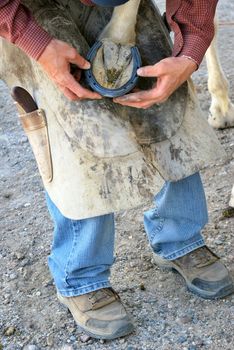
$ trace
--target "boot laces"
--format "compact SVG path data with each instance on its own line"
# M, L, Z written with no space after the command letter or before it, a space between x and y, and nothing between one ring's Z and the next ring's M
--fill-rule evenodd
M207 266L218 260L218 257L206 247L202 247L190 253L191 262L192 266L202 267Z
M119 297L117 293L111 288L105 288L91 292L89 298L87 298L91 301L92 305L96 305L94 304L99 303L105 300L111 299L111 298L115 297L115 299L119 299Z

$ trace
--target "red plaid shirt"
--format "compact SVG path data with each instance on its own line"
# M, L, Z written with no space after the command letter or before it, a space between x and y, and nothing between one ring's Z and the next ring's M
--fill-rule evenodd
M213 20L218 0L166 0L166 16L168 23L175 35L174 46L172 56L179 56L185 55L190 57L200 64L205 53L210 44L214 34L214 29ZM29 10L22 5L19 0L0 0L0 35L19 47L32 57L37 60L52 38L51 36L38 25L32 16ZM90 4L91 0L80 0L84 3Z

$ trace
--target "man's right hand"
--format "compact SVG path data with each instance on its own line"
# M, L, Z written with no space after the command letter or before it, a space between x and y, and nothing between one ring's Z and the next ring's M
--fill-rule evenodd
M83 58L83 57L79 55L75 48L62 41L56 39L52 39L39 58L38 61L41 65L48 75L55 83L68 99L72 100L95 99L100 99L102 98L99 94L86 89L79 84L75 79L70 72L70 63L77 65L81 69L90 69L90 63Z

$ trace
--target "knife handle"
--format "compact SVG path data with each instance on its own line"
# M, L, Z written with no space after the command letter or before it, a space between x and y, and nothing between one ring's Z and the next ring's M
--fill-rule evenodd
M28 91L21 87L20 87L17 86L12 89L11 94L12 98L21 106L26 113L29 113L34 111L38 109L38 107L36 103Z

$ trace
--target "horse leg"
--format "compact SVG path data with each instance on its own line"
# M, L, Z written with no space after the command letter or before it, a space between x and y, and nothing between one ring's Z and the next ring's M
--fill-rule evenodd
M230 127L234 126L234 106L231 102L229 98L229 89L228 82L223 71L218 57L217 50L217 39L218 21L216 16L215 21L215 36L206 54L206 58L208 73L208 89L211 95L211 101L210 112L208 120L209 124L214 128L221 129L226 127ZM234 186L233 186L230 200L229 205L234 208Z
M121 6L115 7L110 21L99 36L99 41L101 41L102 45L99 49L93 62L92 70L95 77L101 86L111 89L117 88L123 86L131 78L133 67L133 61L131 53L131 47L135 45L136 35L135 27L136 27L137 16L140 0L132 0Z
M234 209L234 186L233 186L231 194L231 197L229 203L230 207L233 207Z
M125 4L121 6L115 7L112 16L111 20L101 33L100 38L101 39L107 38L110 39L117 44L126 45L130 44L131 45L135 45L136 35L135 29L137 17L138 9L140 4L140 0L130 0Z
M223 71L218 57L217 48L217 37L218 21L216 16L215 21L215 36L206 54L206 58L208 73L208 89L211 95L211 104L209 112L209 116L208 121L211 126L215 128L220 128L220 129L234 126L234 106L231 102L229 96L229 89L228 82Z

